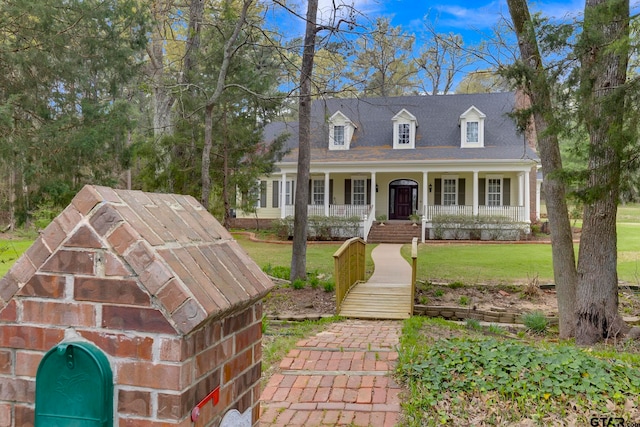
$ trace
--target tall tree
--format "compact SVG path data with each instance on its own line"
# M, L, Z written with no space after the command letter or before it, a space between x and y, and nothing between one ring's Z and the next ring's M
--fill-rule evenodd
M580 60L580 66L574 69L568 83L578 82L570 86L565 85L562 93L569 95L572 104L577 111L576 119L588 136L588 167L584 184L576 193L585 204L574 295L570 295L570 288L558 288L559 311L574 316L576 344L591 344L608 337L614 337L627 329L618 312L617 249L616 216L620 193L620 178L625 166L623 160L635 138L635 122L630 126L629 120L627 72L629 52L629 4L627 0L588 0L585 5L584 21L573 55ZM528 88L537 128L542 117L546 122L546 134L556 137L563 128L554 112L558 113L549 94L553 85L558 83L557 77L543 68L536 45L534 27L524 1L508 0L518 36L523 64L512 76L519 76ZM548 146L553 152L542 151L545 144L539 137L543 170L551 164L549 160L557 157L556 168L545 174L545 190L560 197L566 183L559 178L563 173L557 140ZM558 210L558 205L566 204L565 198L552 197L547 202L552 211L557 211L559 216L554 220L564 230L568 221L563 210ZM554 238L554 274L575 274L567 259L564 269L555 264L557 242ZM549 46L560 46L567 38L567 32L563 37L545 40ZM574 252L567 242L565 255ZM545 135L540 129L536 129L539 135ZM573 306L568 304L572 298L575 302ZM555 183L560 187L553 191ZM566 236L559 241L569 240Z
M577 282L577 275L571 228L566 200L566 184L562 177L563 168L558 139L558 124L552 99L552 83L543 63L526 0L508 0L508 5L518 40L521 60L505 74L519 83L519 87L530 100L530 107L522 110L521 121L523 128L533 123L544 177L545 199L551 231L552 249L552 256L558 303L560 336L566 338L572 336L575 330L575 293Z
M487 93L504 92L510 90L510 84L508 80L501 75L495 70L480 70L474 72L468 73L464 78L460 80L455 89L455 93Z
M88 182L110 184L116 182L127 161L128 154L126 136L132 125L130 107L124 92L138 69L138 57L146 42L146 18L136 1L121 1L71 0L55 6L48 2L25 2L9 0L0 3L0 66L0 114L5 120L0 119L0 162L11 164L16 202L24 218L37 202L45 200L58 205L65 205L83 184Z
M308 207L307 203L309 190L306 184L309 179L310 159L311 122L312 76L315 56L317 27L318 0L308 0L302 60L300 74L299 117L299 133L297 179L298 183L295 190L294 223L292 256L290 277L292 281L298 279L306 279L306 252L308 231L307 227Z
M419 36L418 43L421 47L418 57L414 60L419 74L418 80L422 91L433 95L450 93L454 89L453 85L456 78L470 62L471 58L464 46L464 40L460 34L450 33L440 33L436 31L434 22L427 16L424 20L424 29L423 34Z
M204 110L205 114L204 125L204 145L202 155L202 166L201 175L202 185L201 202L208 210L210 203L211 182L210 173L210 165L211 151L213 144L213 111L216 104L222 95L226 87L226 83L228 72L232 59L238 48L237 44L244 26L245 26L250 7L254 4L254 0L243 0L237 15L232 18L235 22L224 43L222 58L217 75L217 79L213 91L207 98ZM230 1L225 0L223 6L224 13L233 15L235 11Z
M629 0L586 0L583 29L577 48L580 61L580 84L577 96L579 118L589 133L589 158L587 187L583 193L585 202L582 237L578 262L577 315L576 343L581 344L591 344L608 337L616 336L626 328L618 312L617 239L616 220L620 191L620 182L623 154L635 135L630 131L625 122L627 107L627 95L626 76L629 53Z
M415 79L417 71L414 63L411 59L414 37L405 33L401 26L392 26L389 18L378 18L372 31L363 35L357 40L355 56L351 65L351 70L348 74L354 87L361 88L361 93L366 96L379 96L383 97L404 95L416 90L417 84Z

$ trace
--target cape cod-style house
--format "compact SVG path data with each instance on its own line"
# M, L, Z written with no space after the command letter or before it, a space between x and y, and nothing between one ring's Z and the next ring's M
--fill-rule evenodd
M502 218L501 227L508 221L526 232L529 223L539 218L539 183L536 178L539 158L525 133L518 132L514 121L509 115L519 104L516 93L493 93L377 98L339 98L316 100L312 106L312 130L310 180L303 185L309 185L309 215L350 217L357 216L362 220L360 234L366 239L375 219L385 218L388 222L422 218L422 239L433 238L434 220L446 216L474 218L478 221L491 222L491 218ZM269 140L283 133L288 133L288 153L276 166L276 172L260 181L260 194L256 213L237 212L238 218L274 219L292 216L295 187L302 184L297 179L298 138L297 123L272 123L265 129L265 138Z

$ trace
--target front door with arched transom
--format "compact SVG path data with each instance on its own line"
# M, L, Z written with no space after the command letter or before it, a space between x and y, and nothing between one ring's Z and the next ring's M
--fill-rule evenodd
M418 195L418 185L416 181L405 179L401 179L390 182L389 187L389 220L397 219L404 220L408 219L410 215L417 211Z

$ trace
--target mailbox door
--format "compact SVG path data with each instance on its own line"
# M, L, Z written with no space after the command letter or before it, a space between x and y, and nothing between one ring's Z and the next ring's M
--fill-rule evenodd
M113 380L111 368L105 355L93 345L82 342L70 342L60 344L50 350L43 358L38 368L36 379L36 394L35 427L113 427Z

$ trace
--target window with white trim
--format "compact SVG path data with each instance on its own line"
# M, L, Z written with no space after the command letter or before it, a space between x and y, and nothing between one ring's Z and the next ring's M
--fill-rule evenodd
M366 178L352 178L352 204L357 205L366 205Z
M348 150L350 147L350 143L356 128L355 124L345 115L342 112L338 111L328 119L329 127L329 150Z
M323 179L317 180L312 180L312 203L315 205L324 205L325 183Z
M479 133L478 135L479 129L479 123L476 121L468 121L466 124L466 142L469 143L474 143L474 144L479 142Z
M334 136L333 141L334 145L339 146L344 146L345 141L344 138L344 134L345 126L343 125L338 125L334 126Z
M295 187L294 180L289 180L285 181L285 205L293 205L294 203L294 197Z
M416 117L405 109L403 109L392 118L393 128L393 149L415 149L416 129L418 125Z
M502 206L502 178L490 178L488 177L486 181L487 195L486 200L488 206Z
M398 145L403 146L409 145L411 143L410 132L410 124L406 123L402 123L398 125Z
M442 178L442 205L457 205L457 185L458 181L457 178Z
M484 123L486 115L479 110L474 106L472 106L459 117L461 145L462 148L480 148L484 147Z
M267 207L267 181L257 181L257 188L254 189L254 196L256 199L256 208L260 208Z

